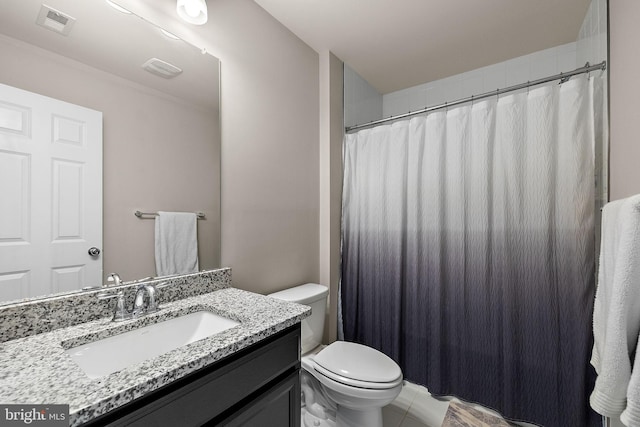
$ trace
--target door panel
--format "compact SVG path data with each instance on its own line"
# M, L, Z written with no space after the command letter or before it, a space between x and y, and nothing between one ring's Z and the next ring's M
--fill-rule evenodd
M0 245L7 245L19 243L28 243L29 239L30 191L29 179L31 174L30 169L30 156L25 154L12 152L0 151L0 193L2 197L0 208Z
M30 282L30 271L16 271L9 273L0 273L0 294L4 296L9 300L22 298L22 296L25 292L29 293Z
M53 229L52 238L54 243L60 243L66 240L76 240L83 239L83 226L82 228L83 217L82 188L83 190L84 163L73 162L57 159L52 159L52 178L51 182L52 208L52 223Z
M70 266L66 267L52 268L51 273L51 283L53 292L68 292L77 289L78 283L84 283L84 266Z
M0 301L43 295L61 291L80 289L85 286L101 284L102 258L91 258L87 252L90 247L102 248L102 113L79 106L0 84Z

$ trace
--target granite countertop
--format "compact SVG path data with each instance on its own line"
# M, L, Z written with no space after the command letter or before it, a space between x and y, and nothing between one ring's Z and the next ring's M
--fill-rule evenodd
M299 322L310 314L310 307L290 303L233 288L228 288L163 304L160 311L137 319L120 322L113 322L107 318L10 341L0 344L0 401L4 404L70 404L70 426L79 425L142 396L147 393L234 353ZM67 349L149 324L200 310L207 310L240 322L239 325L220 333L97 379L90 379L66 353Z

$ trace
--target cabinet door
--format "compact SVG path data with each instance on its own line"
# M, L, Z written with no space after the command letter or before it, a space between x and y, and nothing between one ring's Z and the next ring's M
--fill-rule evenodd
M294 427L300 427L301 423L300 384L299 371L296 371L263 394L251 401L225 420L214 425L233 427L263 427L270 426L285 427L289 426Z

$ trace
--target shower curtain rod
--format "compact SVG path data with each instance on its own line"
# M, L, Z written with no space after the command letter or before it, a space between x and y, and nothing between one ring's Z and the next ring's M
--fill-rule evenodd
M600 63L595 65L591 65L587 62L584 66L568 72L562 72L558 74L501 89L456 100L451 102L447 102L415 111L402 114L357 125L345 127L345 132L349 132L408 117L459 105L462 104L522 89L556 80L561 80L560 83L567 81L572 76L598 70L606 70L607 64L605 60Z

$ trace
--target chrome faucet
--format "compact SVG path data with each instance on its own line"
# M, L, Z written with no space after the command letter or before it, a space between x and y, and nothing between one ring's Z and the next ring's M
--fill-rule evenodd
M140 284L137 288L134 300L132 312L133 317L139 317L139 316L157 311L158 309L156 301L155 296L156 291L155 286L148 284ZM145 293L147 297L145 302Z
M165 287L168 283L160 283L156 285L148 284L140 284L136 287L136 291L133 304L130 310L126 308L124 292L121 288L112 293L104 292L98 294L97 297L100 300L114 298L118 299L114 308L113 321L122 321L137 318L155 312L159 309L156 298L156 292L157 288Z
M122 282L122 281L118 274L116 273L111 273L107 278L107 282L113 282L114 282L113 286L120 286ZM104 286L109 286L109 284L108 283Z

